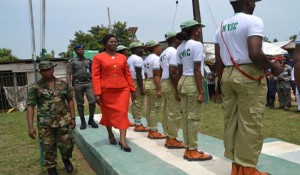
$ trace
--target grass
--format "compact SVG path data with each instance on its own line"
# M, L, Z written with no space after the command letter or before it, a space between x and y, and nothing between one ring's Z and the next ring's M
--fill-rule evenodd
M300 145L300 139L299 135L300 127L300 113L294 113L297 109L295 102L292 102L292 108L288 111L282 111L284 110L265 108L265 114L263 120L263 132L265 138L276 138L282 140L299 145ZM204 114L202 120L201 132L221 139L223 138L223 118L222 107L221 103L215 103L211 101L208 105L205 106L204 110ZM277 105L279 104L274 104Z
M26 112L14 112L9 114L4 113L0 113L1 117L0 118L1 121L0 126L0 151L1 155L0 162L0 175L21 175L44 174L48 174L45 168L41 169L39 165L39 144L37 139L33 140L34 139L29 138L27 130ZM75 145L73 156L71 160L75 168L73 174L83 174L90 175L95 174L79 151L77 146ZM57 169L59 174L67 174L64 169L64 166L60 158L59 150L58 153L58 165Z
M46 169L41 170L39 166L39 147L38 140L33 140L29 138L27 131L26 112L15 112L8 114L4 113L0 113L0 151L1 155L0 162L0 175L2 175L46 174ZM266 109L264 120L264 135L267 139L269 137L276 138L300 145L300 139L299 135L300 127L300 114L294 113L296 107L294 103L290 111L276 110ZM202 119L202 123L201 132L221 139L223 136L223 123L222 104L211 102L204 107L204 116ZM76 146L71 160L75 168L73 174L86 175L95 174L85 160ZM59 174L66 174L63 165L59 156L58 165L58 170ZM96 113L100 112L98 107Z

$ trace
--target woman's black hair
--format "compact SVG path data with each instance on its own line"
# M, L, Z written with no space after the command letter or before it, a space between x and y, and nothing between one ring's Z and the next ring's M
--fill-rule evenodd
M105 46L109 39L113 37L117 39L118 42L118 39L115 35L111 34L106 34L103 38L102 40L102 44Z
M181 32L177 33L176 37L177 39L182 41L185 40L189 40L191 36L193 31L198 27L199 27L199 25L195 25L190 27L184 28L183 28Z

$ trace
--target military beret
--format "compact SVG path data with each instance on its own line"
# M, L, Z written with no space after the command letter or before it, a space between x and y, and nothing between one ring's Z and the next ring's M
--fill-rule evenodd
M79 44L76 45L72 48L75 50L81 48L85 49L83 48L85 48L83 45Z

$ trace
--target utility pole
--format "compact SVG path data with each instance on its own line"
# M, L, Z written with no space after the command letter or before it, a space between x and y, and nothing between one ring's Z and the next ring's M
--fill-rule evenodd
M111 33L111 26L112 28L111 23L110 15L109 6L107 9L108 13L108 17L109 23L108 27L109 29L109 33Z
M194 20L198 21L200 24L201 22L200 5L199 0L192 0L193 6L193 10ZM209 102L208 87L207 81L205 77L203 78L203 82L205 90L205 103L208 103ZM204 44L203 41L203 36L202 27L200 27L201 34L200 38L200 42L203 44ZM205 66L205 63L201 64L204 66Z
M42 26L41 31L42 29L41 34L41 61L44 61L45 57L45 51L46 53L45 44L45 23L46 19L45 21L46 11L46 1L44 0L42 0L42 16L41 20Z
M200 7L199 0L192 0L193 6L193 12L194 20L198 21L200 24L201 22ZM202 28L200 28L201 32L200 42L203 43L203 37Z
M36 58L36 54L35 39L34 24L33 13L32 4L32 0L29 0L29 5L30 21L31 41L32 51L32 55L34 62L34 73L35 81L37 81L37 74L36 69L37 71Z

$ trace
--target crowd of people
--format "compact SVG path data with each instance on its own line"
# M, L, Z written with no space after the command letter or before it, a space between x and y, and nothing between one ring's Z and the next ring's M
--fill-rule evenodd
M74 137L72 130L76 127L75 118L75 110L72 92L74 86L78 114L81 121L80 130L86 129L88 123L92 128L98 128L98 124L94 120L94 115L96 104L101 108L102 116L99 123L107 128L108 142L113 145L119 144L122 151L132 152L126 138L127 129L132 125L135 132L147 132L148 139L164 139L166 149L183 149L182 154L183 159L190 161L208 161L214 157L199 149L198 140L205 96L202 68L205 57L203 44L199 42L203 25L194 20L186 20L180 24L181 32L169 31L164 34L168 46L163 52L159 43L153 40L148 41L145 45L139 42L133 42L127 47L119 44L118 37L111 34L105 35L102 40L104 51L95 55L92 61L84 57L84 46L79 44L74 47L77 57L69 62L67 68L67 83L54 77L54 65L48 61L44 61L39 64L39 69L42 79L37 82L29 89L27 106L28 135L34 139L36 134L33 124L34 108L37 104L37 115L38 133L43 150L44 160L44 165L50 175L57 174L56 166L57 148L59 148L65 168L68 173L73 172L73 166L70 160L74 144ZM212 96L215 88L215 73L217 77L217 92L222 92L222 102L224 114L224 143L225 151L224 156L232 161L231 175L267 175L256 168L263 142L262 127L262 121L265 105L274 108L275 93L278 92L279 108L287 110L291 107L291 80L300 88L299 68L300 64L300 37L298 36L296 43L295 69L288 65L288 59L271 59L262 52L263 22L260 18L252 15L257 0L229 0L235 13L232 17L224 20L216 33L215 41L216 71L206 75ZM89 103L89 118L87 124L84 116L84 93ZM115 138L112 127L119 129L120 138L119 143ZM129 109L132 114L135 123L130 123L128 116ZM178 139L178 132L181 128L183 135L183 141ZM158 123L162 124L163 132L159 132ZM295 93L299 102L299 92L296 87ZM147 122L143 124L141 119L144 114Z

